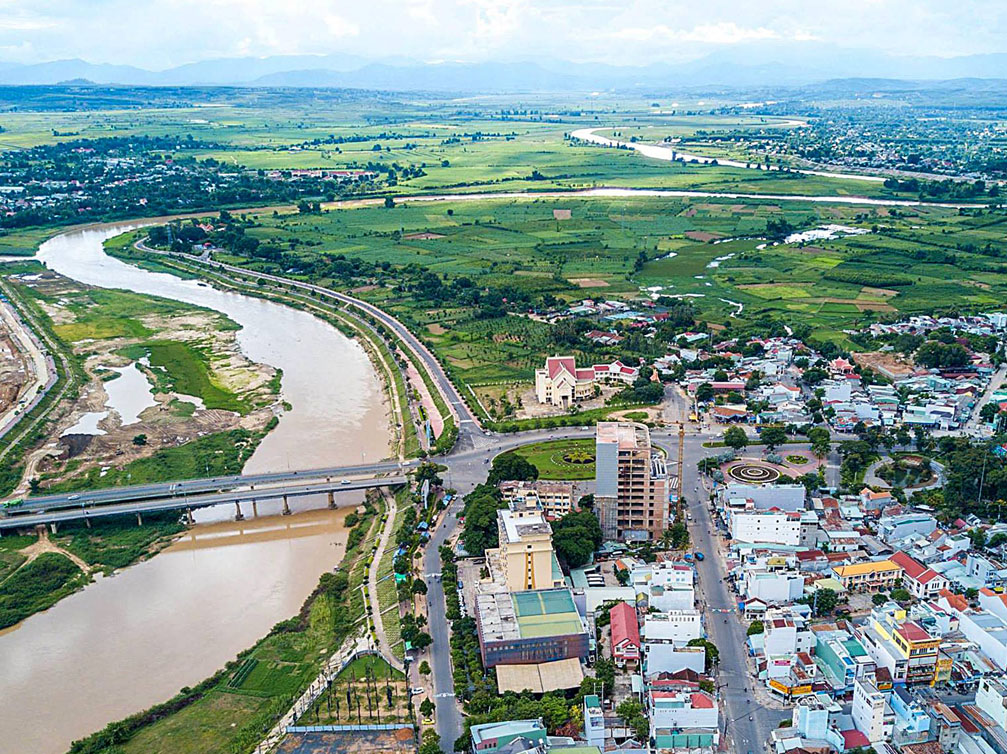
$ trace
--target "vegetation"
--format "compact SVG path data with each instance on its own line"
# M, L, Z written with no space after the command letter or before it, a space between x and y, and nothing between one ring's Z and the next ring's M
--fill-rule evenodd
M0 629L14 625L34 613L46 609L81 586L86 578L74 563L63 555L46 551L31 562L15 571L0 583Z
M549 480L574 480L593 479L595 475L594 439L580 439L547 441L523 446L510 453L527 460L538 471L538 478Z

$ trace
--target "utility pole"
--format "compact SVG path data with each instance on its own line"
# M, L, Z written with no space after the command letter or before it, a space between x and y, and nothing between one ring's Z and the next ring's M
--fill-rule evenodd
M678 486L678 495L676 517L676 521L682 521L683 517L684 477L684 451L685 429L684 422L679 421L678 446L678 462L677 466Z

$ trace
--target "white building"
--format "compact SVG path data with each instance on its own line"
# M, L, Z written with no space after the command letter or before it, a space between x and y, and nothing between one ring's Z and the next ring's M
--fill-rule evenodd
M802 517L801 512L775 511L740 511L731 513L731 534L735 541L747 543L763 543L797 546L801 543Z
M663 612L677 610L690 610L695 606L694 583L694 571L692 567L684 564L665 561L633 570L633 583L638 593L644 595L648 606Z
M803 617L787 609L769 609L763 620L765 629L764 638L764 652L767 657L776 656L791 656L799 652L810 652L816 647L816 635L808 628L807 623Z
M750 485L738 483L729 483L722 495L727 499L749 499L756 510L767 510L774 508L785 511L799 511L805 508L806 487L799 484L778 484Z
M644 677L649 679L661 673L676 673L682 670L691 670L699 674L705 674L705 663L706 651L704 647L681 647L672 643L644 642Z
M648 643L661 642L669 642L679 646L685 646L690 640L702 638L702 626L701 615L697 610L677 610L647 615L644 621L643 630L643 640Z
M743 588L746 597L760 599L770 605L779 604L790 604L803 595L805 580L803 575L795 571L761 571L753 569L746 571Z
M857 729L866 735L872 744L890 741L894 731L895 715L884 694L870 681L866 679L858 679L854 685L854 690L852 712L853 721Z
M654 738L658 738L657 731L664 730L677 730L703 728L717 730L719 721L717 705L711 695L703 691L686 689L653 689L650 693L650 714L651 730Z
M1001 680L985 676L980 682L975 696L976 706L986 714L1003 730L1007 730L1007 688Z

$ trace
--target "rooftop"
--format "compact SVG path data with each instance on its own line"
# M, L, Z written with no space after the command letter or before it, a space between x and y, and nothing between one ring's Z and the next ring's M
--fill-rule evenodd
M580 634L585 632L584 624L574 604L571 592L566 589L524 591L513 593L482 593L476 597L476 607L483 641L499 641Z

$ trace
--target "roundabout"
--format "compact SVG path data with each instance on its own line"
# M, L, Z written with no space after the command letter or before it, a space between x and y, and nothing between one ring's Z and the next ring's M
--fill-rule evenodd
M767 484L775 482L781 478L781 472L771 465L752 461L742 461L731 466L726 473L732 480L748 484Z

